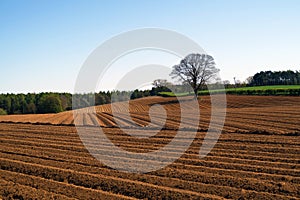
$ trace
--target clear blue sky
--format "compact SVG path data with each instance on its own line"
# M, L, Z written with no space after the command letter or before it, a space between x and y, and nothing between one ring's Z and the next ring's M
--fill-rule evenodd
M192 1L172 0L121 0L117 1L51 0L0 0L0 67L1 71L0 88L0 93L13 92L67 91L72 93L75 80L82 64L89 54L99 45L110 37L125 31L146 27L156 27L170 29L186 35L198 42L209 54L213 55L221 71L222 79L232 81L234 76L243 81L249 76L261 70L273 70L300 69L300 11L300 0L272 0L266 1L256 0L248 1L216 0L206 1L196 0Z

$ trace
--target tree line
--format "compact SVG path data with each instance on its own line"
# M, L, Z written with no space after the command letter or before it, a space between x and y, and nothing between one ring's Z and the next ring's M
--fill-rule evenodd
M72 104L71 103L71 94L67 93L54 93L42 93L34 94L36 93L20 94L0 94L0 109L2 110L2 114L25 114L46 113L56 113L67 110L71 109Z
M299 85L300 83L300 71L296 71L288 70L286 71L262 71L258 73L257 73L252 77L249 78L249 86L257 86L276 85Z
M150 90L145 90L123 91L113 91L93 93L82 94L60 93L48 92L44 93L12 94L0 94L0 115L11 114L35 114L54 113L58 113L64 111L72 110L72 100L76 100L76 108L82 108L93 105L100 105L110 103L113 101L127 101L127 100L157 95L160 91L168 91L168 89L159 87L157 88L154 87ZM93 102L93 104L90 103Z

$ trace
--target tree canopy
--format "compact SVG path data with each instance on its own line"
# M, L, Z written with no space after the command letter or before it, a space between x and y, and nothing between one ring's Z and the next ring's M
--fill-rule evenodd
M190 54L183 59L181 61L178 65L173 66L173 69L171 74L172 78L178 78L184 83L188 83L193 89L195 97L199 96L198 95L198 92L201 88L203 86L209 82L210 80L215 79L218 72L219 72L219 68L218 70L215 65L216 65L214 60L212 56L205 54Z
M251 86L255 86L274 85L295 85L300 84L300 72L298 71L286 70L288 71L262 71L258 73L255 74L250 81L249 85Z
M62 111L63 111L61 103L61 101L57 96L51 95L53 96L48 96L40 100L39 105L39 112L42 113L58 113Z

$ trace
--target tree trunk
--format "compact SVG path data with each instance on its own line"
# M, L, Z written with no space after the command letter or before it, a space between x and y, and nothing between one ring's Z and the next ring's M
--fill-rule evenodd
M192 91L194 91L194 99L197 99L198 97L198 90L196 88Z

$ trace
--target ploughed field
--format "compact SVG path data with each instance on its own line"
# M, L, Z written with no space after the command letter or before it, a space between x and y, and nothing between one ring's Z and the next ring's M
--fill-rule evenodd
M106 166L92 156L83 145L76 131L72 112L66 112L57 114L1 116L0 131L1 137L0 144L0 198L5 199L13 198L20 199L159 199L300 199L300 97L231 96L227 96L227 105L225 125L222 133L217 143L209 154L204 158L199 159L199 150L205 136L209 123L211 107L209 97L201 97L200 104L201 118L196 137L192 144L184 154L175 162L168 166L157 171L141 174L129 173L118 171ZM157 150L169 143L176 134L180 123L180 110L178 102L173 98L150 97L131 101L129 109L131 117L134 123L125 116L125 102L116 103L116 112L112 114L110 105L96 106L97 114L87 108L79 118L78 123L83 125L88 124L84 129L88 131L96 131L95 124L100 124L108 138L116 145L127 151L143 153ZM158 134L149 138L137 138L122 132L123 127L128 132L148 133L157 128ZM155 104L161 104L166 110L167 120L163 120L160 107L151 106ZM192 114L183 126L188 127L194 122ZM193 130L185 129L187 135ZM170 150L176 152L176 147ZM150 121L149 110L152 116Z
M300 97L276 96L241 96L227 95L227 104L225 124L223 130L227 132L274 134L299 135L300 131ZM97 113L92 112L92 108L82 109L82 113L78 119L77 124L88 125L99 125L103 127L122 127L126 128L149 127L159 127L163 126L168 129L178 129L180 122L180 107L175 98L149 97L130 101L129 108L131 119L125 115L127 102L123 102L113 103L114 107L114 111L112 114L112 109L110 104L98 106L95 109ZM73 111L68 111L57 114L42 114L12 115L0 116L0 122L26 123L50 125L74 125ZM206 130L211 120L211 103L209 96L204 96L199 100L200 114L201 119L199 126L199 130ZM165 109L167 116L166 122L164 125L165 119L161 114L161 107L156 108L155 104L161 104ZM183 126L189 127L191 124L195 124L193 115L192 114ZM185 103L186 109L192 110L193 106ZM152 123L150 123L149 108L151 108L151 113ZM190 97L182 97L188 100Z

